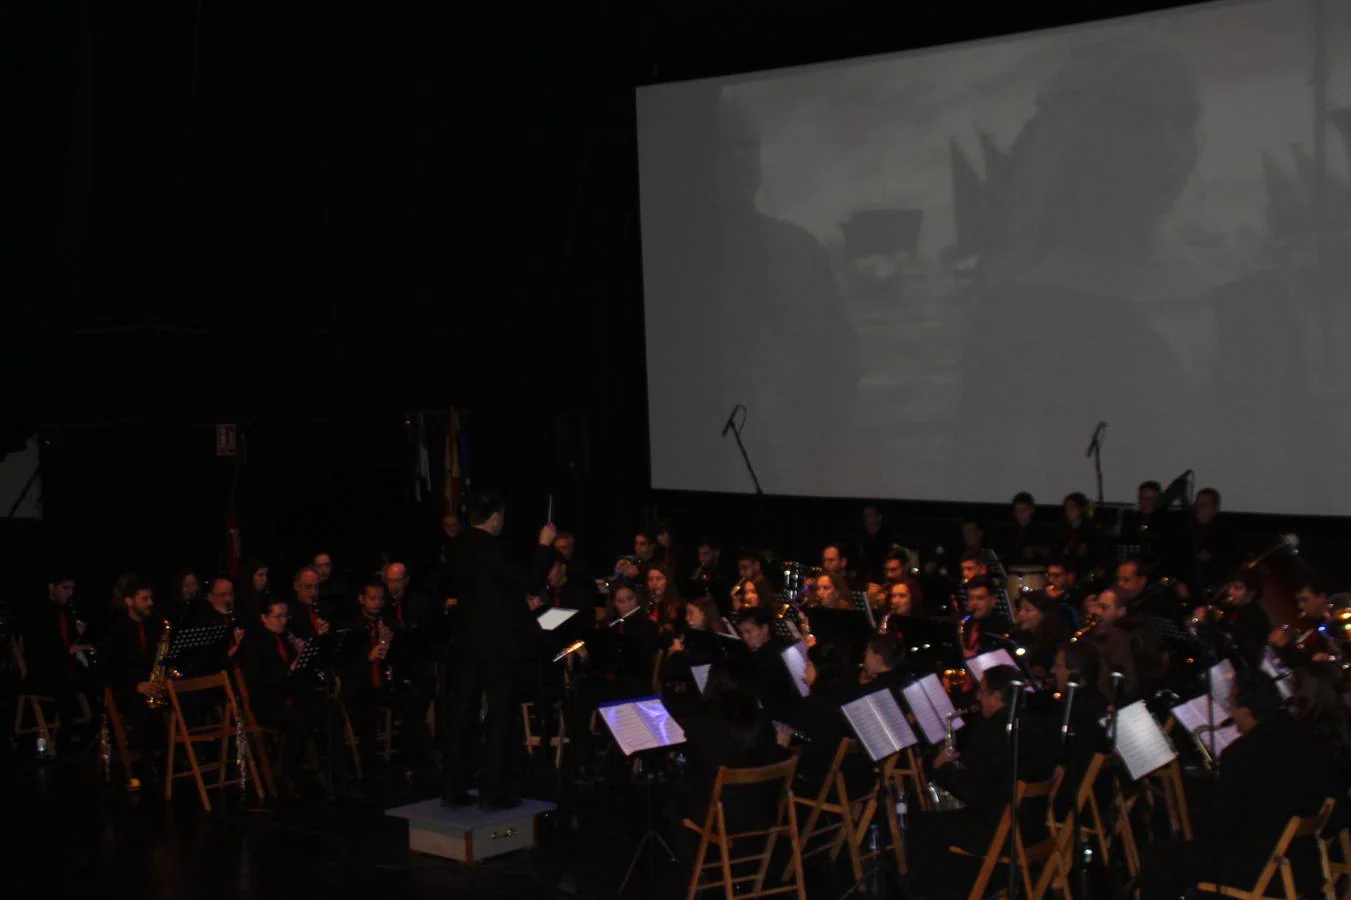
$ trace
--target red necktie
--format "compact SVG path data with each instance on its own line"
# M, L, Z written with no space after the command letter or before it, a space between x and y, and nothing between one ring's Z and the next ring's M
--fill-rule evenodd
M145 631L144 623L142 622L137 624L138 630L138 644L140 653L143 657L147 655L147 641Z
M403 607L401 599L395 599L396 619L402 624L404 620L403 615Z
M276 643L277 650L284 663L289 666L291 662L284 643L280 636L276 636L274 639Z
M380 662L377 660L371 662L371 675L372 685L377 688L381 687L382 678L381 680ZM372 649L379 644L379 638L378 623L372 620L369 625L369 630Z
M313 606L309 606L308 613L312 629L316 635L318 635L320 622L316 612Z

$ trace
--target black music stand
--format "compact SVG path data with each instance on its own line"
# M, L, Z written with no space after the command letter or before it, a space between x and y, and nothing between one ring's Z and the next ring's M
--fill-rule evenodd
M326 686L332 685L335 681L335 672L347 648L347 639L352 629L334 629L323 635L319 635L306 642L295 671L312 671L317 681ZM340 743L338 739L338 705L342 698L334 698L330 691L324 690L326 710L325 720L328 749L328 779L329 801L333 800L336 792L336 761L340 752Z
M231 627L225 624L215 624L174 631L172 637L167 657L175 661L199 651L205 651L226 640Z
M1077 734L1073 721L1075 692L1082 686L1072 679L1068 683L1065 697L1061 736L1062 758L1066 761L1070 788L1070 805L1069 822L1072 837L1071 884L1077 887L1080 900L1088 900L1087 874L1084 863L1078 813L1080 784L1083 776L1079 769L1076 745Z
M656 829L654 790L658 775L652 758L668 748L685 742L684 732L667 711L660 698L654 696L603 704L597 708L624 756L637 756L636 774L642 779L646 802L646 828L638 843L616 897L622 896L641 858L647 851L649 880L648 895L656 892L655 860L652 854L657 844L665 851L672 863L677 861L677 855Z
M574 713L575 709L576 687L573 663L576 654L585 649L585 640L579 638L562 649L552 657L552 663L562 665L562 695L560 701L560 711L565 733L568 727L576 727L578 722ZM565 779L565 773L570 774L575 765L576 757L568 748L574 745L572 736L568 738L569 743L566 747L561 744L564 736L560 735L560 756L565 755L566 763L555 767L556 787L555 799L560 807L559 822L565 821L565 817L562 812L565 785L569 783L571 779Z

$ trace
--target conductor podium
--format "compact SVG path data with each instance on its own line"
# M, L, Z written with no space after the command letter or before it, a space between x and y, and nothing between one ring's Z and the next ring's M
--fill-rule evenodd
M523 799L520 805L512 809L487 812L476 806L449 808L443 807L439 798L428 800L388 810L386 816L407 820L409 832L409 850L471 864L513 851L534 849L538 844L539 830L539 816L557 809L555 804L533 799Z

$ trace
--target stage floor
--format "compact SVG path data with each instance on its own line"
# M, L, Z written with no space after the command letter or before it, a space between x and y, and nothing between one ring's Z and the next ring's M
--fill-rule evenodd
M470 865L408 851L407 822L385 814L391 808L428 799L406 788L403 778L379 777L363 796L331 803L315 801L245 810L233 796L211 813L203 813L194 793L177 786L171 805L149 790L137 796L105 791L87 768L68 763L44 763L11 756L0 760L0 789L11 836L2 852L9 896L115 896L165 900L233 898L375 900L386 898L590 898L613 900L644 824L642 794L603 786L579 792L559 813L542 818L538 850L514 852ZM684 898L689 866L655 858L651 873L641 864L625 898ZM809 897L839 898L847 885L818 872L808 882ZM547 797L547 781L533 794Z

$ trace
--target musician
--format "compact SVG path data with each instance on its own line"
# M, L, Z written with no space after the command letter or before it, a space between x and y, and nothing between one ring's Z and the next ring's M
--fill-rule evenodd
M957 748L952 754L943 749L934 760L933 778L965 806L953 811L916 812L911 814L909 857L913 873L913 884L924 897L965 896L992 838L995 828L1008 805L1013 773L1013 759L1006 731L1007 720L1006 705L1012 683L1020 679L1017 669L1010 666L996 666L986 670L976 693L979 714L963 717L964 727L957 732ZM1031 846L1045 834L1046 807L1026 802L1019 813L1024 842ZM1018 775L1029 780L1043 780L1050 776L1055 760L1042 753L1020 752ZM963 860L947 850L954 845L976 856L974 860ZM969 878L954 875L954 870L971 869Z
M964 585L975 579L989 577L985 551L976 549L964 551L960 560L961 577Z
M1137 489L1137 503L1135 508L1123 512L1120 527L1120 534L1123 542L1140 545L1140 554L1149 560L1157 560L1168 551L1167 544L1170 537L1167 519L1167 511L1158 508L1158 501L1163 489L1158 481L1149 480L1140 484Z
M883 629L886 633L901 635L904 619L923 614L923 591L917 581L907 578L890 585L887 601L887 612L883 624Z
M574 609L589 618L597 603L597 592L594 584L584 579L574 578L570 571L567 557L557 550L557 541L555 541L555 555L546 579L544 592L541 598L546 608Z
M1342 698L1343 672L1338 664L1327 662L1311 662L1295 670L1290 676L1293 680L1293 690L1289 706L1291 714L1299 720L1308 724L1331 757L1343 784L1351 787L1351 717ZM1338 796L1347 796L1344 789Z
M576 555L576 537L569 531L560 531L556 537L553 546L555 550L563 559L567 575L570 580L577 582L589 582L591 578L590 568L582 558Z
M249 694L249 702L255 718L262 727L278 731L283 735L282 756L282 790L288 797L296 795L309 738L318 718L318 697L313 676L296 670L305 642L288 633L290 607L286 601L270 597L259 616L260 628L253 629L244 637L237 656Z
M643 696L652 693L655 663L659 647L660 632L657 623L640 608L636 592L628 586L620 585L612 590L611 598L613 606L612 630L615 656L612 673L614 677L614 696L619 699Z
M1044 685L1051 680L1057 652L1068 643L1069 633L1063 617L1059 614L1059 603L1046 592L1036 591L1020 595L1017 601L1015 642L1027 651L1025 659L1029 670L1035 678Z
M1139 883L1142 900L1173 900L1202 880L1232 885L1251 885L1268 859L1278 837L1291 817L1315 815L1326 797L1338 800L1338 811L1324 833L1335 834L1341 829L1345 799L1344 787L1332 765L1327 750L1307 723L1296 721L1283 708L1281 695L1269 677L1259 671L1246 671L1236 675L1233 691L1233 718L1241 736L1223 752L1209 825L1193 842L1160 842L1144 846ZM1311 839L1297 839L1288 853L1301 896L1321 895L1322 875Z
M780 746L788 747L792 731L796 731L809 739L801 748L794 791L800 796L814 798L820 790L842 739L852 734L840 707L860 695L857 674L844 650L836 644L818 644L809 649L804 678L811 692L794 705L789 721L792 725L776 729ZM851 762L863 765L852 765L846 774L846 785L850 796L858 796L866 789L871 767L860 757L852 757Z
M403 748L410 770L424 774L431 761L431 743L426 721L426 710L430 699L409 680L408 674L413 661L406 631L386 610L385 584L373 577L363 585L358 599L359 613L350 624L355 650L342 672L342 697L363 751L373 764L379 711L383 708L390 708L399 724Z
M235 600L236 613L241 621L252 622L262 613L264 605L272 598L269 583L270 569L266 563L259 560L248 560L242 568L243 575Z
M305 566L296 571L293 581L294 599L290 602L289 617L291 631L302 639L307 640L329 633L332 612L328 607L327 603L321 604L320 595L321 580L318 571L312 566Z
M689 577L687 584L687 596L707 595L720 598L726 594L728 578L721 561L721 550L711 538L701 538L697 544L698 564Z
M773 615L768 608L756 607L744 613L737 622L737 630L750 653L744 674L746 688L758 697L768 717L775 722L791 722L792 710L800 696L780 652L781 648L773 641L770 628Z
M903 687L908 674L905 668L905 647L899 638L891 633L872 637L868 642L864 651L862 680L870 689L887 688L896 691Z
M1194 571L1199 572L1200 583L1191 586L1196 592L1203 593L1215 587L1239 562L1237 547L1237 534L1229 519L1221 513L1221 496L1215 488L1206 487L1196 493L1193 508L1193 518L1190 524L1195 557L1185 571L1189 579Z
M829 544L823 548L821 558L821 570L826 575L839 578L844 585L846 594L855 589L855 584L848 572L849 560L841 544Z
M750 579L743 579L732 589L733 612L739 613L744 610L761 606L761 593L763 589L767 598L772 596L767 585L762 581Z
M896 549L889 552L884 562L883 581L879 583L868 583L867 590L869 601L875 609L879 608L886 610L891 587L908 580L911 562L907 553L903 550Z
M147 705L151 697L162 696L162 689L150 681L158 647L166 622L155 613L153 593L149 586L133 579L123 589L124 614L112 620L105 632L99 654L106 684L128 733L128 739L133 747L142 751L144 763L150 763L149 757L163 752L165 735L163 717Z
M1047 579L1046 592L1063 605L1073 609L1078 607L1078 591L1077 574L1073 568L1062 560L1052 559L1047 565L1046 575Z
M718 619L718 610L710 597L702 596L685 604L684 631L672 636L670 645L662 652L659 664L661 692L667 703L668 708L677 719L683 720L693 703L697 702L698 689L693 677L692 667L711 664L719 656L718 639L712 628Z
M998 544L1000 558L1008 565L1035 565L1044 562L1051 554L1050 544L1051 540L1044 527L1035 521L1036 509L1035 500L1030 493L1023 491L1016 494L1012 501L1012 521L1000 537Z
M832 609L849 610L854 608L853 600L847 584L842 576L836 575L822 574L815 579L813 585L813 601L815 605L825 609Z
M310 564L319 577L318 594L325 608L332 610L334 617L340 620L345 618L350 614L352 601L351 589L342 576L336 572L331 554L326 551L321 550L313 555Z
M670 633L684 630L685 601L680 595L676 587L672 571L665 563L656 563L647 570L646 583L648 598L648 609L662 632Z
M179 667L187 675L206 675L229 670L234 664L245 630L234 615L235 591L231 579L224 577L215 577L208 583L207 604L199 604L185 619L184 628L193 629L220 625L226 628L224 639L214 646L196 652Z
M1333 615L1326 581L1313 575L1299 580L1295 588L1295 597L1300 614L1294 626L1285 626L1272 632L1268 639L1281 661L1289 668L1294 669L1309 662L1329 661L1338 648L1327 632Z
M71 744L75 737L75 722L81 714L77 696L83 694L94 710L103 698L91 668L95 650L86 636L86 625L76 614L73 603L76 584L74 579L59 570L47 581L48 601L31 610L23 631L27 677L24 683L24 691L53 697L56 701L63 726L55 736L61 747Z
M1096 608L1100 623L1086 635L1087 647L1098 656L1100 669L1097 690L1104 696L1111 697L1110 672L1117 671L1124 675L1121 700L1122 705L1150 694L1154 684L1161 674L1162 654L1157 640L1142 617L1133 613L1115 589L1106 589L1097 596Z
M1089 503L1085 494L1075 491L1066 496L1063 502L1064 520L1052 547L1056 555L1071 563L1081 577L1093 572L1101 563L1103 546L1100 531L1087 518Z
M1011 630L1011 626L1002 612L997 610L995 600L995 585L988 577L980 576L966 583L966 608L967 616L962 625L963 656L968 659L1002 646Z
M475 499L470 510L470 527L455 566L459 582L457 592L463 617L463 632L455 681L455 702L447 754L442 805L464 805L470 802L470 775L479 756L480 712L486 695L487 711L483 746L485 763L480 780L480 805L493 809L512 808L520 803L512 782L519 715L512 707L512 682L523 648L529 646L521 636L539 629L524 599L542 586L554 559L555 527L549 522L539 531L537 548L529 566L518 566L509 561L500 536L505 522L505 504L497 492L486 492Z
M1253 568L1241 567L1230 579L1221 598L1222 605L1218 610L1207 607L1198 607L1192 611L1192 620L1202 629L1212 629L1229 641L1241 661L1254 668L1260 667L1266 643L1272 629L1270 619L1260 603L1260 574Z

